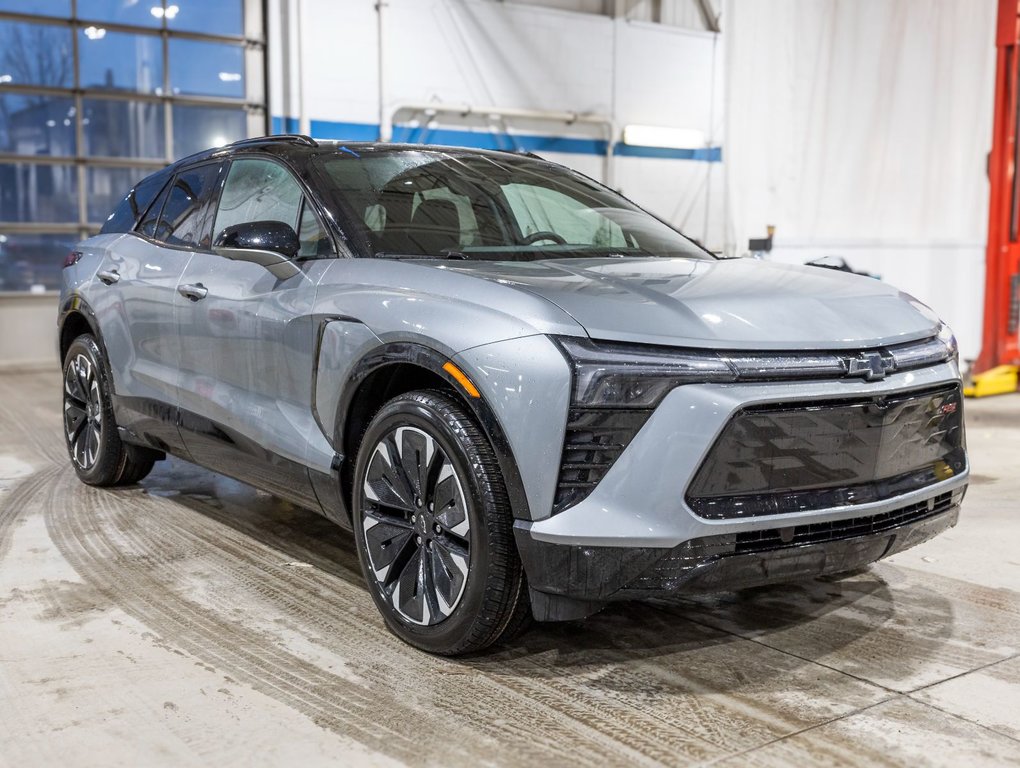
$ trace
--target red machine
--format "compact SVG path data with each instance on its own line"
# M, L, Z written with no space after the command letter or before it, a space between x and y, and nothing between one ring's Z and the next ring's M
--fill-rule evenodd
M998 392L1015 391L1017 387L1017 370L1020 365L1020 234L1020 144L1017 137L1020 126L1020 0L999 0L996 35L997 65L992 149L987 163L990 183L990 211L988 233L982 350L973 370L981 372L975 379L980 391L982 381ZM978 391L978 395L995 393Z

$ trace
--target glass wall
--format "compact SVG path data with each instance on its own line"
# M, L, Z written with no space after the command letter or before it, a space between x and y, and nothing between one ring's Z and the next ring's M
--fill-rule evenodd
M129 188L142 177L182 156L249 136L268 133L263 62L265 54L262 0L0 0L0 292L21 291L43 292L57 289L63 260L76 241L95 233Z

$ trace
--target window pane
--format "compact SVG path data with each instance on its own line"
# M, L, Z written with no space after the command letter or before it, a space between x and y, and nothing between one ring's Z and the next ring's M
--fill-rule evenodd
M243 108L228 108L173 105L174 157L179 158L213 147L220 146L245 137L247 133L247 114Z
M333 255L334 251L330 240L311 206L306 199L303 205L298 233L300 243L299 258L323 258Z
M73 165L50 165L23 163L0 163L0 221L17 222L77 222L77 171Z
M207 204L218 179L222 164L209 164L178 174L174 181L160 218L155 237L171 245L196 245L208 247L210 243L207 221Z
M244 71L244 51L242 46L222 43L215 43L172 38L169 42L170 80L171 94L176 95L202 95L241 98L245 96Z
M259 221L279 221L297 227L298 210L302 200L302 190L289 171L277 163L260 160L237 160L232 163L220 200L214 228L214 239L226 228L241 223Z
M0 232L0 291L30 291L59 290L62 265L68 253L79 239L74 234L16 234Z
M167 169L148 176L131 189L104 222L100 234L127 232L133 230L139 219L168 181L171 175ZM106 182L99 181L96 185L104 183L111 187L117 183L117 176L113 173L110 180ZM120 169L108 169L115 172Z
M30 24L22 22L0 21L0 84L31 85L40 85L69 88L73 86L73 70L71 30L65 26Z
M29 155L48 155L71 156L75 155L75 111L74 102L71 98L9 93L0 93L0 152L5 152Z
M161 4L155 0L140 2L136 0L77 0L77 12L78 18L90 21L107 21L138 26L161 26L163 12Z
M168 0L167 24L170 29L204 32L211 34L234 35L243 35L242 0L221 0L211 3L206 0ZM170 10L176 7L176 11Z
M621 226L594 209L586 202L549 188L523 183L512 183L502 186L503 193L511 208L522 236L526 237L540 233L555 233L569 245L589 245L601 247L627 247Z
M0 0L0 11L6 11L18 13L48 16L54 16L71 17L70 0Z
M139 168L120 168L88 167L86 177L87 218L91 222L105 222L115 208L124 198L128 191L142 179L153 172L149 169ZM147 205L158 191L157 187L145 202Z
M137 227L137 231L150 237L154 236L159 218L159 215L170 192L170 186L169 184L163 188L158 196L145 213Z
M191 32L203 32L213 35L236 35L240 36L244 34L244 17L242 11L243 0L218 0L214 4L204 0L168 0L167 9L177 7L176 13L166 13L166 25L172 30L187 30Z
M128 90L161 94L163 90L163 70L161 40L157 35L146 35L115 32L102 28L88 27L80 32L79 43L81 86L88 89Z
M103 99L84 99L83 106L84 153L88 155L99 156L153 158L163 158L165 154L165 137L164 106L160 103Z

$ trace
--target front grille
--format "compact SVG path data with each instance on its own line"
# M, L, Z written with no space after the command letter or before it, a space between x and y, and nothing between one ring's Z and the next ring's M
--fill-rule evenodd
M852 400L761 406L741 410L727 423L696 474L687 493L687 503L696 514L707 519L729 519L789 513L886 500L958 475L966 466L960 387L956 385L931 390Z
M652 410L619 410L571 408L569 412L558 484L553 509L555 513L575 504L587 496L602 479L650 416Z
M904 526L935 518L958 507L965 493L965 488L959 488L927 500L904 506L886 513L825 522L818 522L697 538L680 545L627 585L626 590L631 593L673 591L696 569L732 555L753 555L812 545L818 545L863 538L893 531Z

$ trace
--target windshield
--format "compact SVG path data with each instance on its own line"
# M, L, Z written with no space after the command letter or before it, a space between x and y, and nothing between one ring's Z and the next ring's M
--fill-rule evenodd
M686 238L615 193L570 170L524 157L454 154L424 149L357 154L345 150L316 160L349 207L351 213L377 256L399 256L527 261L538 259L642 256L714 258Z

